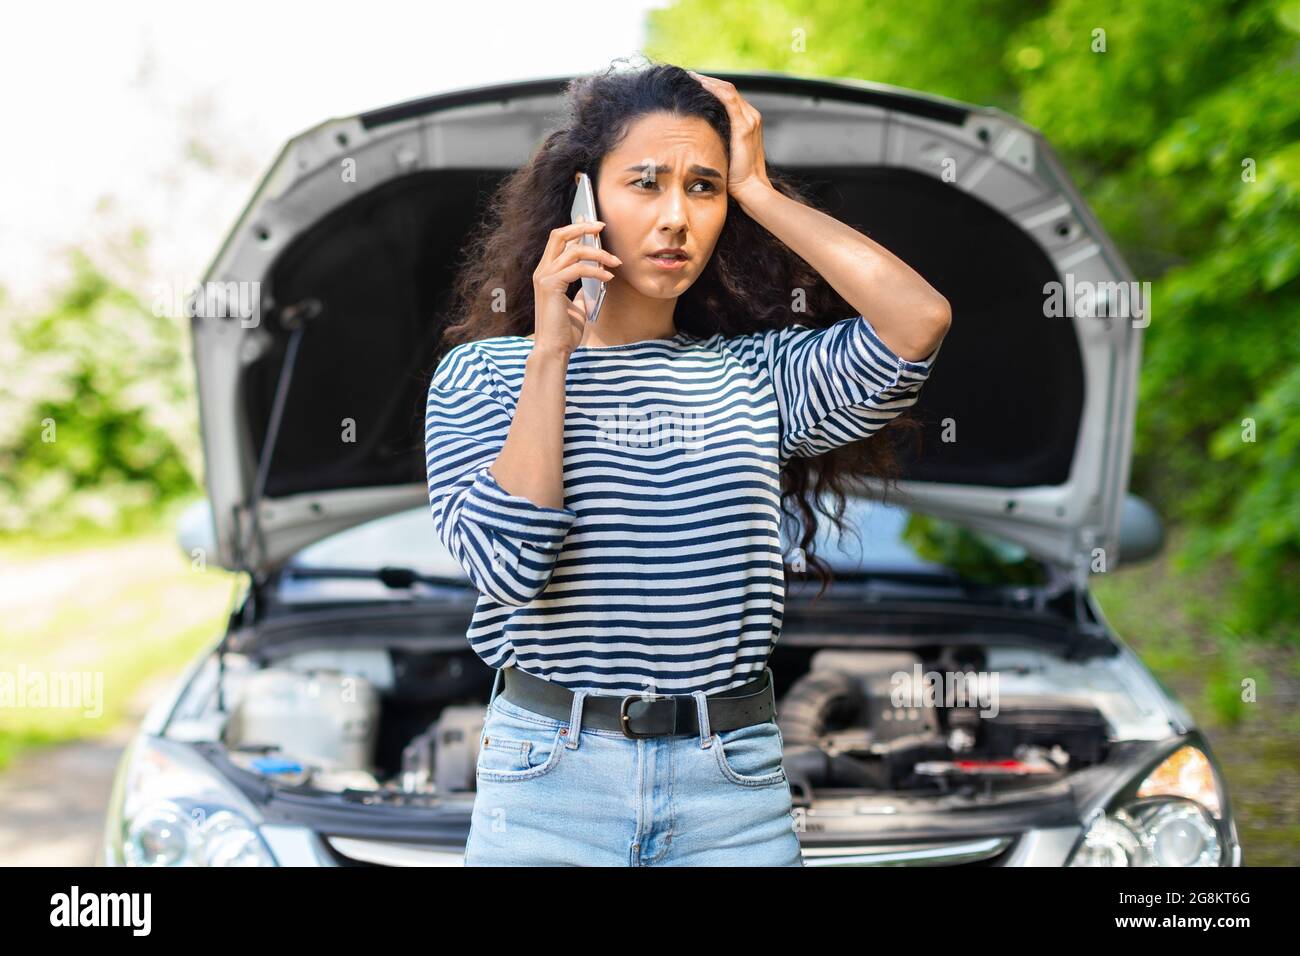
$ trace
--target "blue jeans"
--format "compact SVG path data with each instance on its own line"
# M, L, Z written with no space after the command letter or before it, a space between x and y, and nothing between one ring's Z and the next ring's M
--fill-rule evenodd
M695 692L700 718L697 734L632 739L617 731L582 728L582 706L588 691L575 691L570 718L565 722L523 708L496 693L502 676L498 669L480 738L476 772L477 790L465 855L465 866L803 866L794 822L791 792L782 763L783 738L774 720L721 732L710 731L704 691Z

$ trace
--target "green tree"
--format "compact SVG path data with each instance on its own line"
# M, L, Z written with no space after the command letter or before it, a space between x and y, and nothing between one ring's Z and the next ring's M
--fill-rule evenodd
M1132 488L1155 502L1165 519L1191 529L1179 564L1189 570L1212 558L1228 556L1238 572L1228 626L1265 637L1294 635L1300 619L1300 250L1300 0L1128 0L972 4L929 0L801 3L785 0L738 4L717 0L683 0L651 14L646 54L701 70L760 70L872 80L1005 109L1046 134L1138 277L1152 282L1151 326L1146 330Z
M0 345L6 353L0 388L0 532L62 535L91 528L120 531L151 522L161 505L197 490L198 441L190 361L182 326L176 320L154 313L128 291L115 284L81 252L74 252L72 278L45 312L18 315L0 296Z

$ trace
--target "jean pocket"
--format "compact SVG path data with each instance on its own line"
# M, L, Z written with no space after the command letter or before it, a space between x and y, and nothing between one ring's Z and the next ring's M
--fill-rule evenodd
M567 738L567 724L540 716L526 717L510 709L500 707L498 698L489 708L480 739L476 765L476 778L499 782L507 782L534 779L550 772L562 756Z
M774 720L755 724L714 733L713 749L722 775L731 782L742 786L759 787L785 783L786 776L783 766L783 738Z

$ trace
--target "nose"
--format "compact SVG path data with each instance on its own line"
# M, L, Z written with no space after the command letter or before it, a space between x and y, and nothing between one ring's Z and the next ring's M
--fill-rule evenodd
M680 189L674 188L664 190L659 199L658 210L658 228L661 233L675 234L680 232L687 226L685 197Z

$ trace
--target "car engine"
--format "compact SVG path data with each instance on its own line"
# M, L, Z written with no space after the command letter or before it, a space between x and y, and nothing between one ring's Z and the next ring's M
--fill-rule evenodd
M983 694L970 690L976 680L965 682L966 696L946 701L941 691L915 700L911 688L924 685L923 674L987 675L971 668L968 663L951 659L927 662L911 651L822 651L813 656L811 668L794 682L778 703L778 722L785 744L784 762L792 788L810 793L828 788L901 792L944 792L1032 785L1105 759L1109 725L1095 705L1085 699L1059 694Z
M781 695L777 705L787 775L796 796L834 790L928 794L975 793L1032 786L1104 760L1111 728L1098 706L1086 697L1065 693L1013 652L1004 663L1004 672L989 669L996 659L966 646L960 650L820 650ZM232 654L225 685L231 704L221 737L232 762L280 786L365 796L371 800L418 802L474 790L477 748L487 703L481 699L482 665L462 655L354 648L288 654L265 666ZM943 674L1006 678L990 686L967 680L965 697L930 682L927 695L925 676Z

